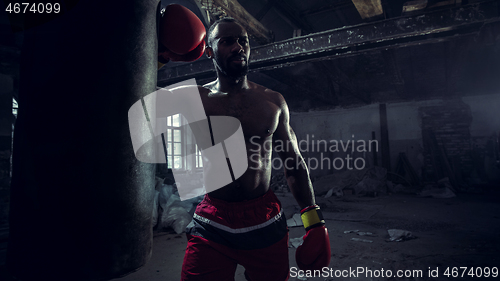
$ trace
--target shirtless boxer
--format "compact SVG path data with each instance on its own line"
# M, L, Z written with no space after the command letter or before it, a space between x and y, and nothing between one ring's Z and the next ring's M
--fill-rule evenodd
M287 182L302 211L302 217L307 233L296 254L297 263L301 269L320 269L330 263L330 245L327 231L314 198L313 190L306 165L300 154L295 135L289 124L289 113L287 105L281 94L247 80L250 47L247 33L241 25L233 19L227 18L215 22L208 31L205 54L213 61L218 79L199 88L200 93L207 116L231 116L240 120L245 139L248 159L248 169L242 176L232 183L209 193L197 207L193 220L187 229L188 243L184 259L181 280L225 281L233 280L237 264L241 264L245 269L246 280L261 281L277 281L288 280L289 274L288 249L288 231L285 218L279 201L270 189L272 144L270 140L285 144L290 143L288 149L277 151L284 164Z

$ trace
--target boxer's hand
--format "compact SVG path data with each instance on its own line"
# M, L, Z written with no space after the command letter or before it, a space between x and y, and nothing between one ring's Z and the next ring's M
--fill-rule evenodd
M303 244L297 248L296 255L296 261L299 268L303 270L320 270L324 267L328 266L330 262L331 252L328 232L323 219L319 210L319 206L314 205L303 209L301 212L301 217L306 229L306 234L303 238Z
M206 34L205 26L195 14L185 7L177 4L170 4L165 9L160 20L159 33L159 43L158 58L159 68L169 61L194 61L201 57L205 48L205 43L204 39Z

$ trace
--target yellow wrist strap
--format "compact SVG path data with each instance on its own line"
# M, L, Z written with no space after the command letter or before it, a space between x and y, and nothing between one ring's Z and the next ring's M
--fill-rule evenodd
M303 223L306 230L308 230L311 228L325 224L325 222L322 216L319 206L315 205L307 208L306 207L306 211L301 214L301 218Z

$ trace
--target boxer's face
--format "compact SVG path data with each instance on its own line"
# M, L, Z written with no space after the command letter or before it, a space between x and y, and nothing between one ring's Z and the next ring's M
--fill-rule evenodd
M213 32L211 48L209 48L207 55L215 61L215 66L224 74L230 77L237 78L245 76L248 72L248 61L250 53L250 49L247 32L237 23L229 22L224 22L217 25Z

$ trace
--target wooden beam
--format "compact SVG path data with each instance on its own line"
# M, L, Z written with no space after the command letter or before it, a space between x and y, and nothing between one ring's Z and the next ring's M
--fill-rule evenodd
M225 11L227 15L234 18L241 23L249 34L260 44L267 44L273 42L274 38L272 32L265 27L256 19L243 7L235 0L212 0L214 4L219 7Z
M352 0L362 19L372 18L373 17L378 16L383 14L383 10L381 2L381 0Z

